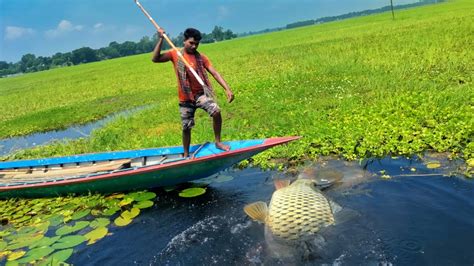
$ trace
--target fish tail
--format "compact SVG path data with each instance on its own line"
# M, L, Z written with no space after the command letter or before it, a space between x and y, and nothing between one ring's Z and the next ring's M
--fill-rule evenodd
M261 201L257 202L256 202L246 205L244 208L245 213L254 220L264 223L268 213L268 208L266 203Z

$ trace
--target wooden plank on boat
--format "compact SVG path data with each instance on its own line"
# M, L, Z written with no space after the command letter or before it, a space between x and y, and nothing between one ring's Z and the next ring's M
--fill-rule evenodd
M24 173L5 176L1 179L2 182L8 180L17 182L21 180L22 181L33 181L38 179L49 178L58 178L70 176L86 175L91 173L111 171L116 170L120 168L126 164L129 164L131 160L129 159L124 159L122 160L118 160L107 162L102 162L99 164L88 166L69 168L59 170L43 171L34 171L31 173Z

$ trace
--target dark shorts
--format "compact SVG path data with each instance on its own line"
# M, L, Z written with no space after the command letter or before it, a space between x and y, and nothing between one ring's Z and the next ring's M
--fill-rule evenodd
M196 100L196 102L179 102L179 109L181 117L183 130L193 128L195 124L194 119L196 108L200 108L206 111L211 117L221 110L220 109L216 102L212 99L205 96L206 95L200 95Z

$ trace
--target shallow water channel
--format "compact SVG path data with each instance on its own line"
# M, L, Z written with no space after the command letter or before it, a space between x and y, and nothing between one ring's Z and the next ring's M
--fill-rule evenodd
M230 181L211 184L206 194L195 198L180 198L175 194L158 190L155 206L145 210L128 226L111 230L113 234L90 246L85 246L76 251L68 262L77 265L222 265L299 264L372 265L378 264L391 265L472 265L474 261L472 249L474 242L474 181L458 176L446 176L453 166L443 164L438 169L429 169L419 159L389 158L379 160L369 160L361 164L336 160L323 160L309 165L320 170L340 171L344 175L341 182L323 191L326 196L342 208L340 217L336 216L337 224L324 230L303 249L288 258L276 258L272 253L272 247L267 244L264 234L264 225L251 221L242 210L245 205L255 201L269 201L274 191L272 177L280 174L274 171L262 171L256 168L228 170L222 174L234 177Z
M139 111L153 107L150 105L146 106L142 106L128 110L123 111L112 114L100 120L82 125L75 125L63 130L56 130L40 133L36 133L25 136L14 137L5 139L0 139L0 156L4 156L13 153L18 150L31 148L36 146L49 144L55 141L60 141L71 140L81 138L89 137L92 131L101 127L119 117L127 117Z

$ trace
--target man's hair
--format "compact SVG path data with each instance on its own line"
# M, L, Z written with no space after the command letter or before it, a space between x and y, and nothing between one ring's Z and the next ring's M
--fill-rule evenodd
M201 40L202 36L201 37L201 32L199 30L192 28L187 28L184 32L184 40L186 40L190 38L194 38L194 40L199 41Z

